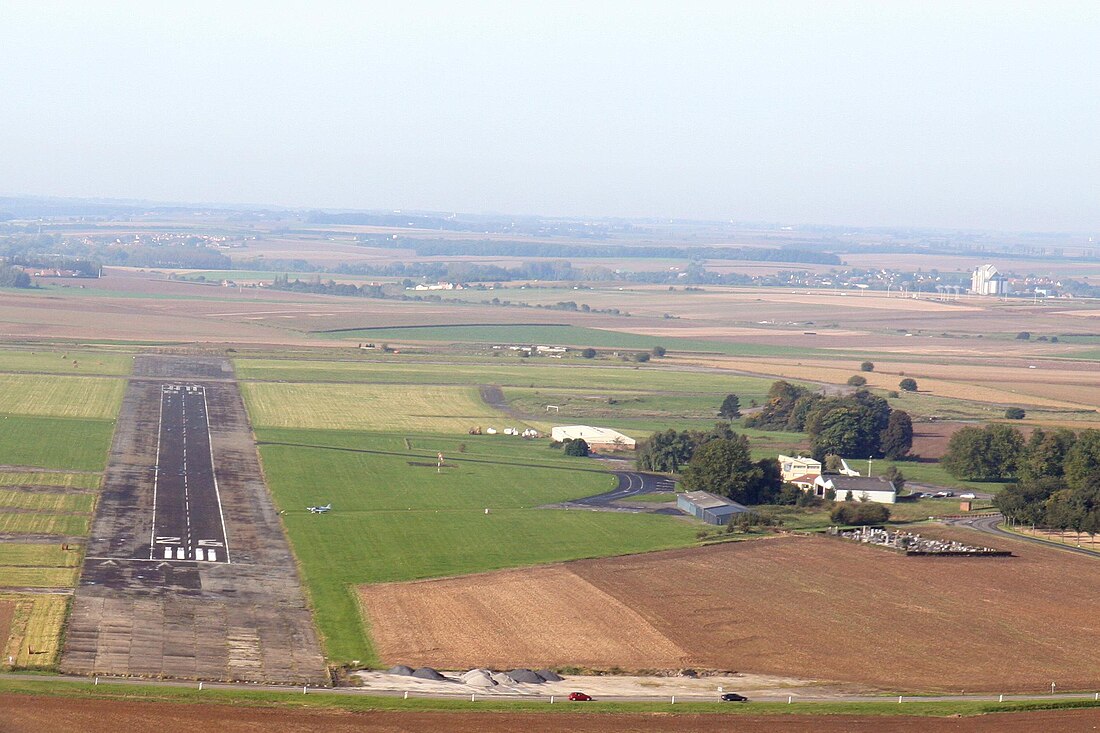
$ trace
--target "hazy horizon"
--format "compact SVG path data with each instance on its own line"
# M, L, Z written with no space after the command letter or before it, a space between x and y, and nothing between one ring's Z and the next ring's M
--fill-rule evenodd
M355 209L525 213L547 216L702 219L859 226L1093 232L1100 181L1100 77L1094 70L1100 7L1093 3L830 3L601 3L530 7L504 3L409 3L397 9L354 3L194 3L183 6L7 2L0 6L0 35L8 60L0 75L7 97L0 108L5 164L0 170L0 191L25 195Z

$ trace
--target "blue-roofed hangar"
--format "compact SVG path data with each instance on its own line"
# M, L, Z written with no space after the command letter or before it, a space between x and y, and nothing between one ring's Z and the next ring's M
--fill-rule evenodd
M677 508L682 511L710 524L717 525L727 525L735 515L752 511L748 507L705 491L683 492L677 496Z

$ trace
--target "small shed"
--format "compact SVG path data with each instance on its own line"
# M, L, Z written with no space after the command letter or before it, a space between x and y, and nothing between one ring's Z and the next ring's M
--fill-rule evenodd
M718 525L727 525L735 515L752 511L748 507L705 491L683 492L677 496L677 508L681 511L709 524Z

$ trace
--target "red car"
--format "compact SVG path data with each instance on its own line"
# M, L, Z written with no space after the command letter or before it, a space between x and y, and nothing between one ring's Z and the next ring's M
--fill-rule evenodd
M571 701L592 701L593 699L591 696L582 692L573 692L567 697Z

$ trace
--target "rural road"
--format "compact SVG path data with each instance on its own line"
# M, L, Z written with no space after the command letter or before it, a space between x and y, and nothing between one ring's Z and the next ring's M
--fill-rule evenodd
M791 695L789 701L803 703L848 703L871 702L956 702L960 701L981 702L1100 700L1100 692L1067 692L1063 693L1020 694L898 695L893 694L836 696L832 695L813 696ZM202 682L202 689L280 692L290 695L308 694L307 689L317 694L378 697L398 697L404 695L405 689L396 686L392 689L343 687L326 688L264 684ZM38 674L2 673L0 678L5 680L39 682L88 683L93 681L97 685L129 685L147 687L197 688L200 682L100 676L57 675L48 677ZM502 700L551 701L550 694L514 693L475 693L475 701ZM465 688L449 693L409 693L408 698L455 700L468 700L471 696L469 689ZM664 694L649 696L626 696L600 695L598 700L604 702L662 702L670 697ZM676 700L686 702L717 702L718 692L710 694L698 694L676 695ZM753 698L759 702L788 702L786 693ZM556 696L555 702L570 704L560 696Z
M1001 514L970 519L957 519L945 520L945 524L967 527L986 533L1060 550L1095 557L1100 556L1096 551L1068 545L1064 545L1022 535L1000 529L999 524L1005 520Z

